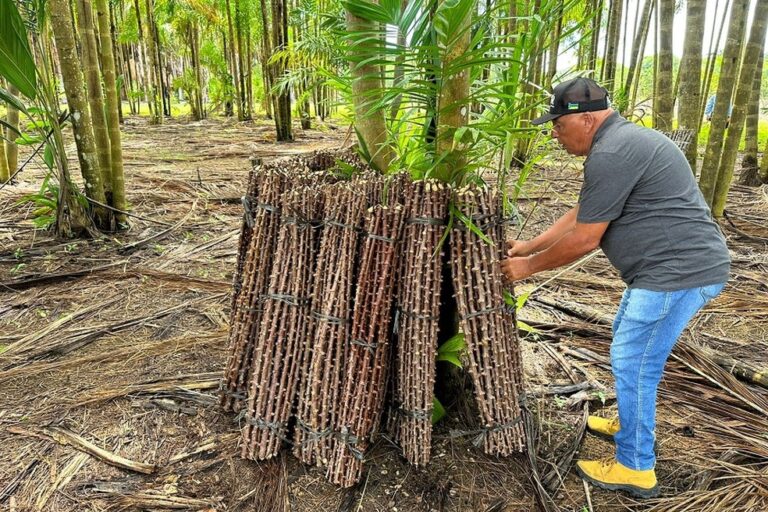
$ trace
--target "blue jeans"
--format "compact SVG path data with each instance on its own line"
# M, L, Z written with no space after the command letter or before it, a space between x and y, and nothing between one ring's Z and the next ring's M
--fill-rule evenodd
M657 388L666 362L674 345L688 323L698 310L722 291L724 284L712 285L669 292L661 292L635 288L627 289L624 293L613 324L613 340L610 351L612 369L615 381L620 427L614 438L616 445L616 459L626 467L637 470L653 469L655 462L654 443Z

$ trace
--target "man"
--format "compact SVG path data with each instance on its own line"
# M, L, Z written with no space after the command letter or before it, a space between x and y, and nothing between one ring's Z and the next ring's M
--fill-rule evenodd
M664 135L629 122L609 107L606 90L590 79L578 78L557 85L548 114L533 121L536 125L552 121L552 136L573 156L587 156L578 204L543 233L529 241L508 241L508 257L501 262L502 272L512 280L520 280L539 272L568 264L600 246L627 285L613 324L613 339L610 351L618 405L618 420L608 420L591 415L587 424L592 432L614 437L616 456L602 461L578 461L576 469L582 478L602 488L626 491L638 497L653 497L659 493L654 467L656 393L666 360L679 336L695 313L722 290L728 278L730 259L724 238L712 219L683 153Z

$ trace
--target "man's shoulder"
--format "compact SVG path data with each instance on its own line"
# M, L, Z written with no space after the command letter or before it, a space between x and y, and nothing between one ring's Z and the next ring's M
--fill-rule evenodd
M595 144L589 155L600 153L617 154L627 154L627 148L644 148L651 149L674 143L662 133L654 129L639 125L628 120L622 118L620 122L615 123L610 131Z

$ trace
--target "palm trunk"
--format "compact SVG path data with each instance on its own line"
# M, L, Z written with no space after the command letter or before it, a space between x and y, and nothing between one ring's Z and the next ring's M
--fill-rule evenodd
M649 31L655 0L645 0L637 31L633 43L630 60L630 64L624 85L623 92L626 99L626 103L623 109L626 115L630 114L635 105L635 89L639 80L643 51L646 45L647 38Z
M112 187L111 170L111 154L110 141L104 108L104 101L101 84L101 78L98 65L96 40L94 32L93 12L90 0L77 0L78 17L76 17L80 34L83 68L88 94L88 102L90 109L97 154L102 175L102 182L108 202L111 202Z
M106 201L97 157L90 112L85 99L84 81L80 59L78 58L72 23L72 17L67 0L49 0L51 26L53 30L68 107L70 111L75 142L82 175L84 180L86 196L101 203ZM104 208L95 205L93 210L96 223L100 228L109 226L109 218Z
M6 152L7 142L0 138L0 184L8 182L11 174L9 168L6 156ZM0 125L0 136L11 138L11 134L6 132L6 130Z
M653 112L653 124L655 128L663 130L672 130L673 106L674 102L672 89L673 85L673 59L672 55L673 41L673 28L675 0L659 0L659 45L657 57L658 61L658 71L656 89L657 93L655 97Z
M620 37L620 23L622 18L623 4L624 0L612 0L609 17L605 56L603 67L603 79L604 85L608 90L613 91L615 86L614 85L617 60L617 50Z
M230 70L235 91L235 98L234 102L237 106L237 115L239 120L243 119L242 107L240 103L240 86L239 75L240 75L237 63L238 61L236 47L236 38L232 18L230 0L226 0L225 4L226 14L229 36L229 53L228 58L230 65Z
M718 171L713 204L713 215L718 218L722 217L733 176L737 153L743 130L747 108L752 92L757 63L761 62L760 57L764 47L768 25L768 0L757 0L755 7L755 14L742 61L729 127Z
M450 72L451 68L455 67L469 47L471 34L470 25L472 10L467 10L464 18L459 22L456 33L438 37L438 46L446 49L443 59L442 68L445 73L442 77L442 85L438 93L438 113L436 157L441 160L437 167L435 177L443 181L451 183L461 183L456 180L458 173L464 172L466 165L465 151L461 143L454 144L454 136L457 130L467 124L469 109L468 100L470 89L470 74L468 69L462 69L457 72ZM445 13L449 16L453 13Z
M237 53L238 73L237 78L239 85L239 102L241 115L240 120L250 120L251 116L247 106L247 95L245 79L245 69L244 54L243 33L243 15L240 6L240 0L234 0L235 4L235 26L237 42Z
M293 140L291 121L291 114L290 91L285 87L280 93L273 93L274 105L274 117L278 141L289 141ZM272 52L278 52L287 48L288 42L288 22L286 5L284 0L271 0L272 20ZM281 59L271 65L272 70L271 75L273 79L283 76L286 70L285 62Z
M245 82L247 94L246 95L246 105L249 119L252 119L254 114L253 87L253 52L251 36L251 27L250 22L246 26L246 67Z
M371 105L381 98L382 86L381 70L379 66L369 63L361 64L369 55L361 45L351 45L348 49L352 79L352 94L355 116L355 126L362 145L364 145L371 157L371 165L382 172L386 171L394 157L394 153L387 140L387 132L384 110L372 110ZM372 22L359 18L347 11L346 15L347 29L349 33L362 32L370 32L375 27Z
M161 80L161 70L159 66L156 41L156 36L153 0L145 0L146 10L147 10L145 27L146 29L145 40L147 43L147 52L149 56L148 68L150 96L149 100L152 104L151 111L150 124L162 124L163 120L163 110L161 98L162 88L160 84Z
M710 131L704 156L699 182L699 186L708 205L713 206L720 162L726 128L728 124L728 113L738 70L736 69L739 59L744 38L746 22L746 14L749 0L734 0L731 11L727 38L724 50L715 106L711 122Z
M11 176L15 173L18 167L18 146L12 141L16 138L16 134L12 130L8 129L7 132L9 140L4 141L5 151L5 157L8 170ZM7 124L17 130L19 126L19 110L9 105L7 107ZM19 90L14 86L9 83L8 92L15 96L19 96Z
M560 40L562 31L563 13L563 1L558 1L555 8L557 16L557 20L554 29L550 35L550 42L548 64L546 79L545 85L547 89L551 89L553 80L557 70L557 66Z
M393 88L400 88L404 75L404 66L405 54L399 53L395 62L393 74ZM399 111L402 100L402 94L398 94L392 104L390 111L390 118L395 119ZM405 48L406 42L406 35L402 30L398 30L396 38L397 46L400 49ZM401 0L400 11L404 12L408 5L409 0ZM515 4L515 0L510 3Z
M596 71L597 65L598 50L604 4L603 0L590 0L592 8L592 11L598 13L593 17L592 24L592 32L590 40L590 45L587 65L588 69Z
M746 120L745 150L741 163L742 173L739 182L744 185L751 186L759 186L761 183L758 166L758 133L760 98L761 82L763 66L765 58L765 53L763 52L756 68L752 91L747 109Z
M103 73L106 96L106 119L110 144L110 153L112 192L111 205L118 210L126 210L126 202L120 124L119 106L120 102L119 93L117 88L115 62L113 50L109 18L109 8L106 0L96 0L96 5L99 33L101 45L101 68ZM124 214L118 213L115 218L120 227L127 227L127 219Z
M267 62L272 54L269 32L268 7L265 0L260 0L261 26L262 24L261 57L261 64L264 87L265 109L268 120L274 118L273 111L272 86L273 81L272 72L272 66Z
M680 86L679 97L679 128L693 130L694 135L686 151L686 157L695 175L697 166L697 136L700 125L700 115L699 106L701 102L701 76L703 39L706 4L706 0L687 0L687 16L685 40L679 73Z
M722 16L718 30L713 32L710 38L709 45L707 63L705 74L701 87L701 101L699 111L699 119L703 118L707 97L708 99L717 54L715 49L719 48L721 39L727 18L727 16ZM731 4L731 0L726 0L725 7L725 12L727 13ZM717 7L720 0L716 0L714 12L717 12Z

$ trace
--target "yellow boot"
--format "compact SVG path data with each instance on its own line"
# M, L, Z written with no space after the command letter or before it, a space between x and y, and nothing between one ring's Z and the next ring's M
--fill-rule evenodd
M586 481L596 486L607 490L624 491L634 496L642 498L652 498L658 496L659 490L654 470L635 470L628 468L612 458L602 460L592 461L577 461L576 472Z
M617 417L610 419L589 415L587 422L587 428L594 434L605 439L612 440L614 435L620 430L620 425L619 420Z

